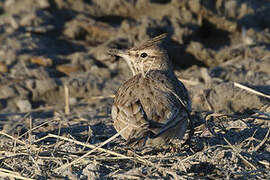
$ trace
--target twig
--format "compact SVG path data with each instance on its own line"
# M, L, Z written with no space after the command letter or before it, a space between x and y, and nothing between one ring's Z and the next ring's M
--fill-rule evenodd
M139 179L137 180L142 179L143 179L143 176L137 175L122 174L114 174L110 176L110 177L118 179L135 179L133 180Z
M59 139L73 143L88 147L89 148L93 149L97 147L95 146L90 144L86 144L82 142L76 140L70 139L65 137L52 134L48 134L48 135L35 141L35 143L43 140L49 138L54 138ZM123 155L115 152L113 151L108 150L103 148L97 148L97 150L116 156L123 157L127 157Z
M211 111L215 110L214 109L212 105L207 98L204 92L203 95L203 96L207 105L209 110Z
M3 135L10 138L19 143L23 145L26 145L26 143L10 135L5 133L2 131L0 131L0 135Z
M87 144L89 141L91 137L90 132L85 143ZM91 130L90 126L88 126L88 132L92 131ZM83 147L82 151L84 151L85 147Z
M258 113L257 114L266 116L270 118L270 113L266 112L262 112L258 110L254 110L254 112Z
M270 95L265 94L261 92L257 91L253 89L243 85L236 82L234 82L234 86L235 86L239 88L243 89L252 93L265 97L270 99Z
M34 128L31 129L32 131L41 127L51 122L55 122L55 119L51 119L53 120L50 120L39 125L34 127ZM24 133L17 138L19 139L28 133L29 133L30 129Z
M38 173L41 173L41 170L36 160L30 155L28 156L29 158L33 163L36 167L38 171Z
M2 160L8 158L10 158L18 156L27 156L30 154L24 153L20 152L22 153L15 153L8 151L1 151L1 154L6 154L2 156L1 155L0 160Z
M226 142L236 154L237 155L247 164L252 168L255 170L257 170L257 169L252 163L245 159L247 158L243 157L237 149L224 137L224 139Z
M99 148L100 148L106 144L110 142L114 139L118 137L122 132L128 128L128 126L127 126L124 128L119 132L113 136L102 143L101 144L90 151L77 159L73 161L58 168L54 170L55 172L60 171L67 168L68 167L75 163L80 161L82 159L89 155L95 151Z
M19 179L28 180L32 180L34 179L24 177L19 174L19 173L11 171L1 168L0 169L0 177L10 177Z
M65 113L66 115L70 114L69 98L69 90L67 86L68 85L64 85L64 90L65 104Z
M264 138L259 145L255 147L254 151L258 151L261 147L262 146L264 145L268 138L270 132L270 128L268 128L268 130Z
M28 136L28 140L31 146L32 139L31 141L32 135L32 126L33 124L31 116L29 119L29 125Z

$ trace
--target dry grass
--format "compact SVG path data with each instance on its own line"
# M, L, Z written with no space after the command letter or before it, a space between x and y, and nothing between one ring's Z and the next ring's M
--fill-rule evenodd
M266 157L269 152L269 112L270 107L266 107L251 116L243 115L229 115L209 113L204 114L205 122L194 114L193 118L196 123L195 134L189 145L181 146L176 142L173 148L167 147L136 149L131 149L126 147L119 135L105 135L107 140L89 144L89 139L95 139L94 134L88 133L86 136L83 130L79 135L75 133L64 133L63 129L68 128L72 131L71 121L75 124L89 123L86 119L75 118L71 113L67 115L63 113L59 113L39 124L31 118L31 114L23 118L26 124L28 130L23 133L6 133L4 130L0 132L1 137L1 161L0 176L19 179L28 179L61 177L76 178L109 178L130 179L153 178L181 179L202 177L203 178L217 178L221 179L225 178L229 179L233 178L264 178L269 176L269 165L270 160ZM82 141L86 138L86 142Z

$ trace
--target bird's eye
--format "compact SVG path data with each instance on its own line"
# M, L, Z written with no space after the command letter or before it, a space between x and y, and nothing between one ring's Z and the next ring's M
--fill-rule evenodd
M149 55L146 53L142 53L141 56L143 58L147 57Z

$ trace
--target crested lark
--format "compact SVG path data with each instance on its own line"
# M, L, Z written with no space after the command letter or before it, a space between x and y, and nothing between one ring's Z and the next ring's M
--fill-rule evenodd
M163 34L147 41L138 47L134 47L126 51L124 51L113 49L109 50L109 54L115 55L124 58L133 74L133 77L121 85L115 97L113 106L112 107L112 117L114 121L114 127L129 144L141 146L146 145L160 145L165 144L176 138L182 139L187 128L188 121L190 121L189 114L191 111L191 101L187 91L183 84L178 80L173 71L171 63L165 50L160 45L160 41L167 36Z

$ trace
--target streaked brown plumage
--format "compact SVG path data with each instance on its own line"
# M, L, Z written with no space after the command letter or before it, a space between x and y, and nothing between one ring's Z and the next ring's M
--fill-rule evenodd
M167 36L163 34L147 41L140 46L132 48L126 51L114 50L109 51L110 54L122 57L126 60L133 74L133 77L121 85L116 94L112 108L112 117L114 121L114 127L120 133L123 138L127 140L129 144L142 146L143 145L159 145L168 143L175 138L182 139L187 127L189 115L191 108L191 102L187 91L183 84L178 80L174 73L166 51L160 47L160 41ZM120 131L126 127L125 131Z

